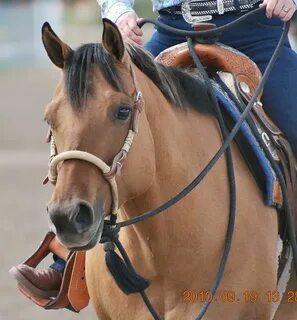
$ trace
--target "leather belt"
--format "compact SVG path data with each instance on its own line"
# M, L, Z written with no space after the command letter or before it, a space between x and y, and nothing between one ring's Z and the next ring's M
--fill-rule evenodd
M160 14L175 15L183 15L185 21L191 24L197 22L208 21L212 19L212 15L221 14L228 12L232 12L236 11L243 12L247 11L253 8L255 4L262 0L214 0L188 1L183 1L182 5L173 6L161 9L159 12Z

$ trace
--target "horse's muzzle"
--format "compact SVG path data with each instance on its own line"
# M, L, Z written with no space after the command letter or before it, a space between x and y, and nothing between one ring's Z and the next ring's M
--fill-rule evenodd
M57 235L62 244L66 246L70 250L86 250L92 248L97 244L101 237L104 219L103 214L103 210L101 206L99 206L95 209L86 201L77 199L77 200L58 202L60 203L53 203L48 206L48 211L50 220L54 227Z

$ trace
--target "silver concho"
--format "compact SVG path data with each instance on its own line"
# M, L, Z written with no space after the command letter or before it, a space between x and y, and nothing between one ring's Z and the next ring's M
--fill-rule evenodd
M247 83L243 81L240 81L239 83L240 89L244 92L242 93L249 94L251 91Z

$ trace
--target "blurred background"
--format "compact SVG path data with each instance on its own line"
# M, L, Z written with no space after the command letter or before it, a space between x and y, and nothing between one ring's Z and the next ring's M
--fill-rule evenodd
M45 141L47 128L43 121L43 115L46 104L50 101L60 73L48 60L41 43L40 30L44 21L48 21L58 35L74 48L82 43L100 41L101 35L100 10L95 0L85 0L81 1L69 0L37 0L33 1L25 0L1 0L0 5L0 180L0 202L2 206L0 212L0 320L34 320L71 319L90 320L95 318L91 308L82 311L79 315L66 311L46 311L36 306L20 294L15 287L15 281L7 274L11 266L20 263L32 253L43 238L47 229L47 221L45 211L45 206L50 197L51 191L51 185L43 186L42 181L46 174L49 151ZM146 0L136 0L136 10L140 16L152 16L151 2ZM146 40L152 32L151 26L144 29ZM294 39L297 40L297 30L295 29Z
M46 311L36 306L19 293L15 286L15 281L9 276L8 271L13 265L20 263L33 253L48 230L45 208L52 190L50 184L43 186L42 181L46 174L49 151L48 146L45 142L47 127L43 121L44 108L51 99L59 77L59 71L52 64L47 57L41 43L41 27L44 21L48 21L57 34L62 37L64 41L74 47L87 42L96 42L101 41L101 32L100 11L96 0L89 0L77 1L47 0L25 1L1 0L0 5L0 186L0 202L2 206L0 212L0 320L32 320L75 319L86 320L96 319L90 306L78 315L68 311ZM151 2L143 0L137 0L136 10L143 16L152 15ZM148 38L150 31L147 27L144 34Z

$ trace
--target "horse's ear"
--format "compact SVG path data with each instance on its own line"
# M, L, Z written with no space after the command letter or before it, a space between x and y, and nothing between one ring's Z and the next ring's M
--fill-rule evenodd
M42 40L46 51L51 61L58 67L62 69L65 67L67 59L72 52L73 52L71 48L66 44L60 40L60 39L55 33L48 22L45 22L42 28Z
M122 61L125 52L125 48L122 36L117 26L111 21L105 18L103 20L103 27L102 44L105 49L118 60Z

